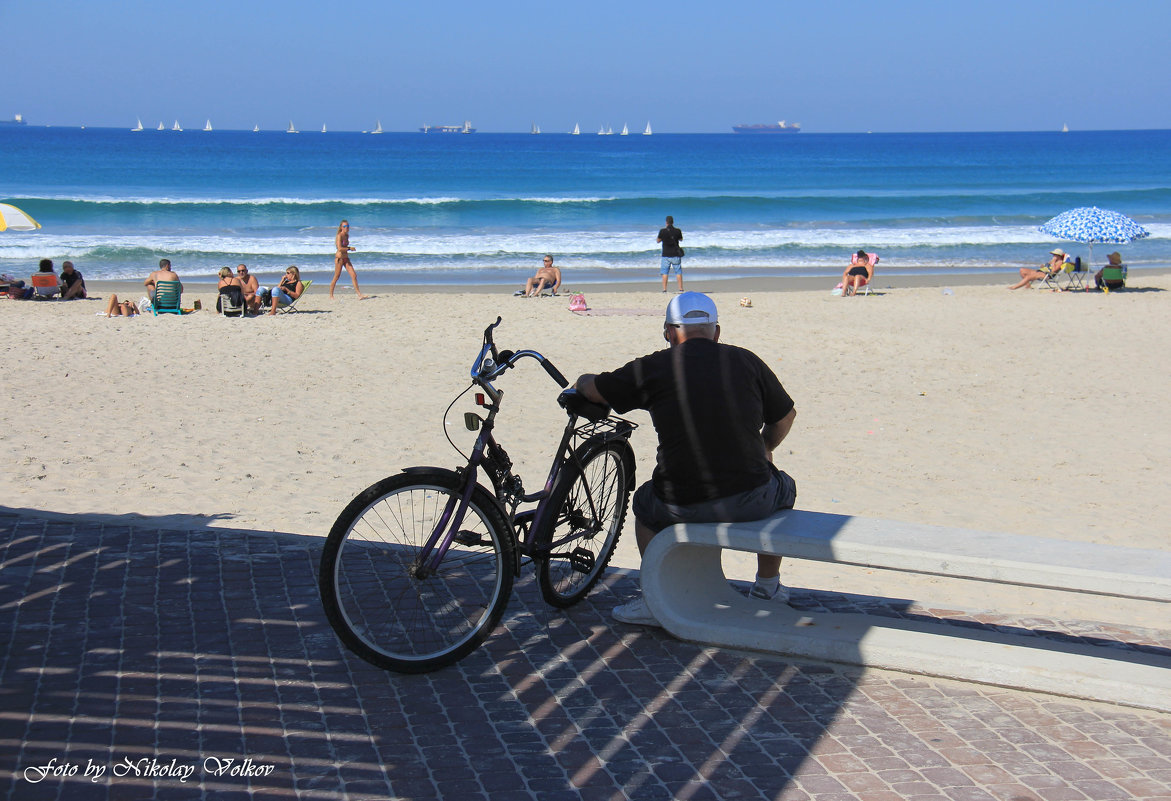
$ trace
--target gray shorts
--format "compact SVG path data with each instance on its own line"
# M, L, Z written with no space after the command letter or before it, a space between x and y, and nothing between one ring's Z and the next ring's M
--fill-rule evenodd
M655 493L651 481L646 482L635 491L632 508L637 521L656 532L678 523L696 523L753 521L768 517L778 511L794 507L796 497L796 482L786 473L774 469L774 474L770 480L760 487L744 492L718 499L687 505L670 504L661 500Z

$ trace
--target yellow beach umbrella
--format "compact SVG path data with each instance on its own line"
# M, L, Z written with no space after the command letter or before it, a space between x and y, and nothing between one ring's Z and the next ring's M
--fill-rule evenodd
M25 212L12 205L0 203L0 232L7 230L29 230L40 229L41 225Z

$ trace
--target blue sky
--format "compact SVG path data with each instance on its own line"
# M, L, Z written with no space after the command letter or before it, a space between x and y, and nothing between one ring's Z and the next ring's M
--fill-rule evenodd
M211 119L216 128L283 128L291 118L301 129L364 130L380 119L385 130L412 130L423 123L448 124L470 120L483 131L526 131L534 121L546 132L629 125L638 130L651 120L656 132L727 132L737 122L799 121L806 131L954 131L1130 128L1170 128L1171 3L1166 0L983 0L979 2L872 0L705 0L597 0L587 3L498 0L416 2L361 0L331 4L301 0L176 1L0 0L0 23L7 79L0 91L0 119L19 112L36 124L130 127L138 116L149 126L178 119L188 129Z

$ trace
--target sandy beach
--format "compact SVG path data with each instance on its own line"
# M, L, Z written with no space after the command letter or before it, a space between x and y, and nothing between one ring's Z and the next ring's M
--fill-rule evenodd
M569 377L613 367L662 345L659 326L666 299L652 283L635 287L575 286L567 279L565 289L585 291L592 312L571 314L566 297L522 300L501 287L448 290L364 287L373 299L358 302L348 286L331 302L324 286L315 283L294 314L239 320L214 314L214 286L189 284L183 306L200 297L204 310L193 315L110 319L98 316L110 291L137 300L142 287L129 283L95 284L90 292L104 299L67 302L0 302L0 322L9 366L0 429L10 465L0 476L5 507L74 514L149 516L153 525L230 527L324 535L346 502L367 485L408 465L456 466L461 460L444 438L444 409L462 391L484 327L500 315L499 346L541 350ZM797 425L776 456L798 483L800 509L1166 550L1171 519L1171 432L1161 408L1171 394L1171 357L1156 337L1165 329L1171 274L1145 273L1121 294L1009 290L987 279L880 280L876 296L835 298L824 283L788 291L777 282L693 284L689 289L710 290L721 310L722 340L754 349L773 368L797 403ZM550 378L532 362L500 379L506 398L497 433L532 489L542 481L564 419ZM646 413L635 412L639 481L650 476L656 441ZM787 563L785 580L798 586L839 580L840 570ZM473 438L462 426L466 396L447 415L446 432L465 450ZM637 568L638 558L629 521L614 563ZM884 579L861 572L843 590L877 591Z

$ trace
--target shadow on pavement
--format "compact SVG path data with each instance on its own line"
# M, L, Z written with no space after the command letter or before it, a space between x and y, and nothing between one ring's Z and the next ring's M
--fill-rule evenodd
M0 507L0 747L0 798L281 798L604 799L843 798L932 787L926 778L974 749L969 738L999 717L1018 754L997 757L1036 766L1049 752L1028 753L1033 728L1056 713L1057 700L892 674L711 649L675 640L659 631L612 624L608 611L637 592L637 573L612 570L586 601L565 613L546 608L528 570L519 582L503 625L483 647L454 668L415 677L383 672L343 650L324 617L315 584L320 538L208 527L209 518L154 520L137 516L53 515ZM1155 722L1123 711L1124 723L1171 739ZM1031 785L1017 778L1021 799Z

